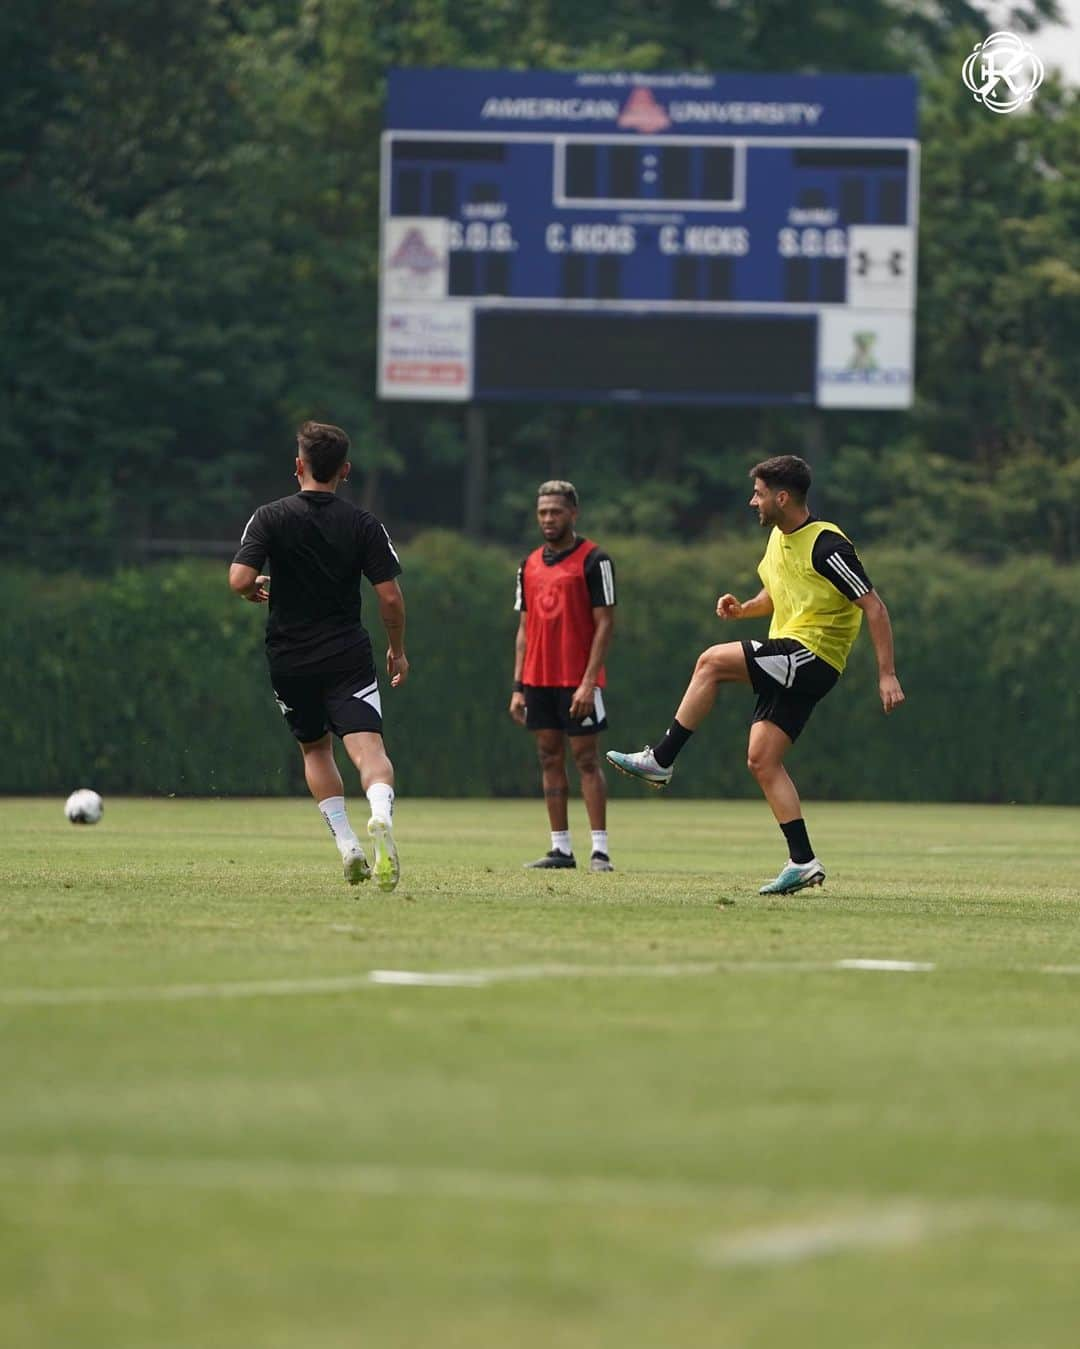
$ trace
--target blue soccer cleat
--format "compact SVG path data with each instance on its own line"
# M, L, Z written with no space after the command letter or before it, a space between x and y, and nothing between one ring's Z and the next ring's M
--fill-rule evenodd
M821 863L816 858L804 864L796 864L789 860L776 878L762 886L758 893L762 895L793 893L808 887L821 886L826 878L826 873Z

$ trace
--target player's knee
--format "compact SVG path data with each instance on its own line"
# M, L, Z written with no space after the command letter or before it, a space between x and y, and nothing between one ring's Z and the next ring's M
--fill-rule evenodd
M747 758L747 769L758 781L767 776L774 766L769 756L753 750L749 750Z
M587 748L579 749L575 748L574 753L575 764L579 773L583 776L592 776L601 772L599 758L595 744L590 744Z
M538 758L541 766L545 771L563 765L564 757L562 750L540 743L537 747Z

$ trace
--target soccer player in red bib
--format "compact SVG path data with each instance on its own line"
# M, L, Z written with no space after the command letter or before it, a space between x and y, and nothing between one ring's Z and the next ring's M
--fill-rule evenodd
M592 541L575 534L579 498L571 482L553 479L538 488L537 517L544 543L529 555L518 569L515 606L520 615L515 644L514 684L508 712L514 720L535 735L551 832L551 850L527 867L547 869L576 868L568 821L568 783L565 754L567 739L580 779L591 831L590 871L612 871L606 828L606 787L599 757L598 736L607 726L603 692L606 683L604 663L614 629L615 581L612 559Z

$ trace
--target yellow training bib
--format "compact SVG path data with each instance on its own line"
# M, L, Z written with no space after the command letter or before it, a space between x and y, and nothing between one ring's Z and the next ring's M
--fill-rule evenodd
M790 534L785 534L777 527L773 528L758 573L773 603L773 614L769 632L769 638L795 638L841 674L861 626L862 614L860 609L814 568L812 557L814 545L822 531L832 531L847 537L834 523L813 520Z

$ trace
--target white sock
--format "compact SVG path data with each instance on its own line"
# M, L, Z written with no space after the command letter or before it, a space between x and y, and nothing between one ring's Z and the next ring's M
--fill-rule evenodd
M559 851L567 855L572 855L571 835L569 831L553 831L551 833L551 842L552 850Z
M343 796L335 796L319 801L318 807L330 830L340 851L344 853L352 846L358 844L358 839L348 819Z
M608 836L606 830L592 830L592 851L601 853L608 856Z
M392 823L394 797L395 795L393 787L387 784L377 783L371 786L366 793L371 809L372 818L380 820L388 825Z

